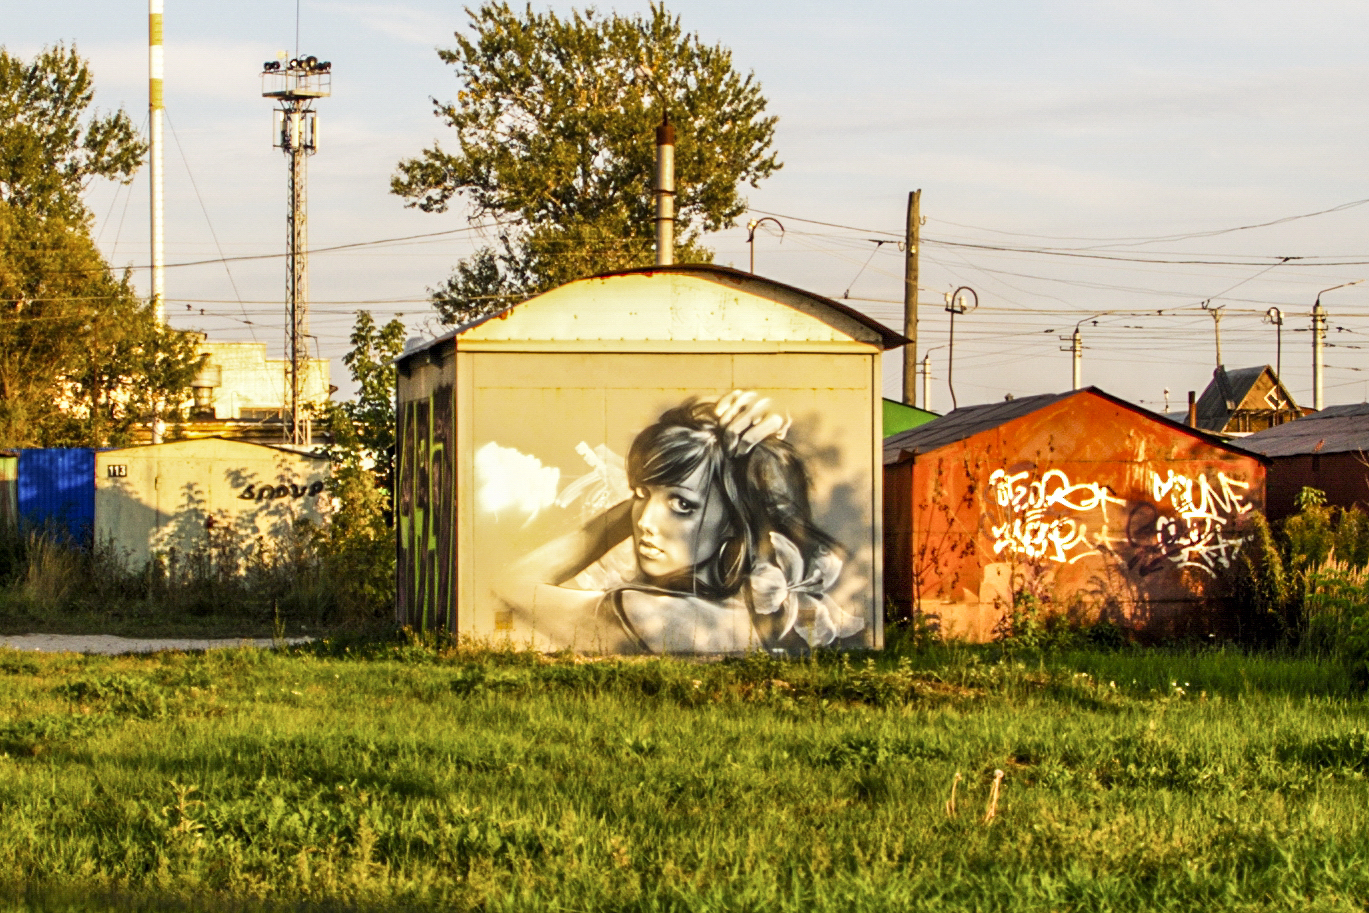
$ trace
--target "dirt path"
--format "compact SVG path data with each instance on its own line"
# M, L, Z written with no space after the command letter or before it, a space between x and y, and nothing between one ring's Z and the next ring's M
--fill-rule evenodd
M76 635L30 634L26 635L0 635L0 649L6 648L44 652L70 652L107 655L130 653L149 653L163 651L182 651L220 649L242 646L269 648L277 644L272 638L131 638L108 635ZM283 640L288 644L306 642L312 638L290 637Z

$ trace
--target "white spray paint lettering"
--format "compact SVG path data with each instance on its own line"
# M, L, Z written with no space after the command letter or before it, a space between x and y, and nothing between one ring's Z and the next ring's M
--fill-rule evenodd
M1048 470L1039 480L1028 482L1030 473L1025 471L1010 475L999 468L989 478L998 505L1008 509L1011 517L991 527L995 555L1005 552L1030 558L1042 558L1061 563L1072 562L1096 551L1096 543L1089 541L1087 525L1077 515L1102 510L1100 536L1107 535L1107 504L1121 505L1126 503L1112 494L1108 488L1097 483L1073 483L1064 471L1057 469Z
M1181 568L1193 568L1214 576L1218 567L1227 568L1247 537L1232 534L1234 522L1253 508L1243 500L1250 485L1217 472L1215 489L1206 476L1190 477L1170 472L1163 480L1157 472L1150 472L1151 493L1157 504L1167 505L1176 512L1176 516L1158 516L1155 521L1155 543L1168 559Z

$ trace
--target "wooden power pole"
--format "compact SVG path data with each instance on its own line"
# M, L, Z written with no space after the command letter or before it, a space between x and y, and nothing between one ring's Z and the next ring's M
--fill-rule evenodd
M919 265L918 257L920 242L920 189L909 193L905 246L904 334L910 341L903 352L903 401L909 405L916 405L916 386L918 317L917 304L918 299Z

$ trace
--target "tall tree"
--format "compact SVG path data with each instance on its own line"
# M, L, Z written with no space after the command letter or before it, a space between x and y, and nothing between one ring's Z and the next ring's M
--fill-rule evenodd
M467 201L471 221L497 225L497 241L461 263L432 297L446 323L459 323L493 312L516 300L579 277L652 263L654 238L653 183L655 127L667 113L676 127L677 261L708 262L712 253L701 245L702 235L730 226L747 209L739 185L755 186L782 166L771 148L776 119L764 115L766 101L753 74L739 75L726 47L706 44L657 3L647 15L625 16L573 11L568 17L511 8L507 2L489 2L470 12L470 35L456 33L456 47L438 52L455 69L460 88L455 103L434 102L436 115L455 130L455 152L437 145L399 163L391 190L425 212L443 212L458 193Z
M0 47L0 446L127 444L136 423L150 419L156 409L172 416L182 404L198 360L190 337L159 325L151 308L137 299L128 278L114 276L89 234L90 217L81 195L94 177L130 181L147 149L125 113L89 113L94 94L92 73L77 52L58 46L24 62Z
M127 114L122 110L109 114L87 113L94 99L94 78L85 60L73 49L60 45L44 50L30 62L13 56L0 46L0 200L32 213L60 216L76 223L88 216L81 195L94 177L127 181L137 172L147 148Z

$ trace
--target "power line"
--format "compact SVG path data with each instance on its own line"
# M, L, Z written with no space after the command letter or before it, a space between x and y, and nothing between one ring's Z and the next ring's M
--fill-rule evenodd
M163 112L176 144L189 179L200 206L231 287L243 311L243 316L246 317L246 311L240 294L214 228L202 196L199 190L173 122L168 112ZM251 333L254 343L256 340L255 329L251 329Z

